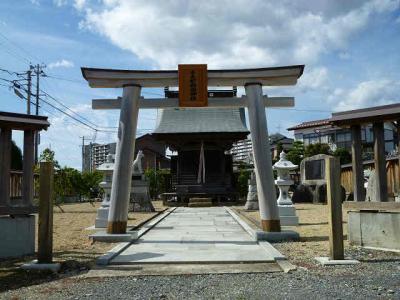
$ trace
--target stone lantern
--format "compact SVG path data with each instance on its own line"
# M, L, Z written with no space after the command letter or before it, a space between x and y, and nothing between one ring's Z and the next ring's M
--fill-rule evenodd
M103 200L100 207L97 212L97 216L95 222L95 228L107 228L109 208L110 204L111 189L112 183L112 179L114 168L114 156L111 154L109 154L106 159L106 162L99 166L97 170L103 173L103 178L99 185L104 191Z
M280 160L274 164L273 169L277 171L278 176L275 182L279 189L279 196L277 200L280 215L281 225L286 226L298 226L298 218L296 215L296 210L294 206L288 193L289 188L294 182L291 180L289 172L298 168L299 167L286 159L286 154L283 150L280 154Z

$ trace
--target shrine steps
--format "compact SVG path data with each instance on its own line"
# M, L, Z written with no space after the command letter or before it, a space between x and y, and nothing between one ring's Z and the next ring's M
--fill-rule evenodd
M212 198L190 198L189 200L188 207L211 207L212 205Z

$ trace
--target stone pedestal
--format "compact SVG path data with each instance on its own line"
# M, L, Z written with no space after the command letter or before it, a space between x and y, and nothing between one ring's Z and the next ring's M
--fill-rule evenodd
M155 210L151 202L151 199L149 191L149 183L144 178L144 176L135 176L132 180L130 199L131 206L130 211L135 212L154 212Z
M95 228L107 228L109 210L109 206L105 207L100 207L97 211L97 215L95 221Z
M23 256L27 255L31 255L35 253L35 215L29 215L27 216L17 216L13 217L7 216L0 216L0 258L7 258Z
M256 173L252 172L249 180L248 181L248 189L247 200L245 206L245 210L257 210L259 209L257 193L257 187L256 183L255 174Z
M299 224L298 216L296 214L296 210L294 206L295 205L280 205L278 204L279 213L280 215L281 225L284 226L298 226Z

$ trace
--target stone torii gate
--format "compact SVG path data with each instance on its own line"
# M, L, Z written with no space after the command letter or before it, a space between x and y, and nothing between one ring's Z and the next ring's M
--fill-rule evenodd
M82 74L92 88L123 88L122 98L112 99L93 99L92 104L93 109L120 109L120 115L115 163L108 221L107 234L119 234L126 233L133 158L139 108L203 107L247 107L248 111L257 186L259 206L262 229L268 232L280 232L281 228L276 198L266 118L265 107L294 107L294 97L268 97L263 95L262 86L288 86L296 84L304 69L304 65L299 65L267 68L224 70L207 70L207 65L179 65L179 70L124 70L89 68L82 68ZM245 86L246 95L241 97L225 98L207 98L207 86ZM141 88L179 87L179 99L146 99L141 96Z

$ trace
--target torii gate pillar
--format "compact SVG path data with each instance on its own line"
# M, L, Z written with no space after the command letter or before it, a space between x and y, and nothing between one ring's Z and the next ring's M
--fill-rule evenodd
M262 85L258 83L254 83L245 85L246 95L248 99L248 111L250 128L253 151L254 165L254 169L256 177L257 189L262 229L268 232L278 232L281 230L280 225L280 221L276 198L276 193L275 189L271 155L266 118L265 107L262 100L263 98Z
M131 187L131 183L135 144L136 132L138 116L141 87L137 85L127 85L123 87L123 95L121 105L117 144L115 160L115 168L113 174L113 182L111 192L110 206L108 220L107 233L114 234L125 234L127 226L129 199L130 191Z

